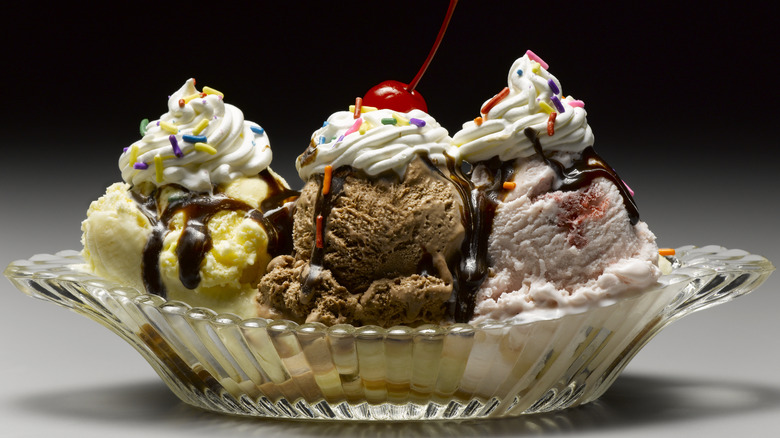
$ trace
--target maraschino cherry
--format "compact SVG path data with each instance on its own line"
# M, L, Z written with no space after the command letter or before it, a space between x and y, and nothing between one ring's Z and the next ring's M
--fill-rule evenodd
M384 81L370 89L363 98L363 105L375 107L381 109L388 109L404 113L416 109L427 112L427 105L421 94L415 89L420 80L427 69L442 40L455 8L458 0L450 0L449 6L442 25L437 36L433 46L421 68L410 83L406 84L399 81L391 80Z

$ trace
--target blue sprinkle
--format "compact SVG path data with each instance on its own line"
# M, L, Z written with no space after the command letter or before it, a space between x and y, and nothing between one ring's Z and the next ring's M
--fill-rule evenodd
M136 162L133 166L134 169L144 170L148 168L149 166L148 164L141 162Z
M329 124L328 121L325 121L322 126L324 127L328 125Z
M264 133L264 129L262 127L256 126L251 126L250 128L252 132L253 132L258 135L262 135Z
M548 85L553 93L557 95L558 94L560 94L560 90L553 80L551 79L548 80Z
M186 142L191 143L203 142L203 143L207 142L207 137L205 136L185 135L182 135L182 140Z
M550 98L559 113L563 113L565 112L565 108L560 100L557 96L553 96Z
M516 72L518 76L522 76L523 75L523 71L522 69L518 69L517 72Z
M424 127L426 124L427 123L423 120L415 118L410 118L409 120L410 124L412 124L418 127Z
M319 140L319 144L323 144L326 143L326 138L325 136L321 136Z

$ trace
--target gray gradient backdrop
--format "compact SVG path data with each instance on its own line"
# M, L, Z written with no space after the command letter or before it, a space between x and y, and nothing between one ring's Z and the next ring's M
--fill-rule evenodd
M276 157L272 165L296 187L301 187L291 161L305 148L310 134L331 112L345 108L374 84L385 79L411 80L428 51L448 2L342 2L337 6L299 2L245 5L193 2L190 6L137 3L85 8L70 3L65 7L7 6L4 19L2 134L1 265L36 254L80 247L80 222L90 202L120 176L115 163L121 150L137 138L140 119L155 118L165 111L166 97L190 77L218 89L268 131ZM441 49L418 88L426 98L431 114L452 132L477 114L482 102L502 89L511 62L529 47L546 59L565 91L586 102L598 150L634 189L642 217L657 234L660 246L719 244L760 254L779 264L777 149L777 33L767 3L751 0L703 9L688 5L643 2L641 6L575 6L557 2L493 2L461 1ZM548 416L476 423L360 426L246 420L207 413L179 403L132 348L96 323L47 303L29 299L3 280L0 325L0 436L250 436L508 436L551 433L608 436L657 436L661 433L760 436L772 436L780 415L779 274L750 296L689 316L667 328L640 353L613 387L598 403Z

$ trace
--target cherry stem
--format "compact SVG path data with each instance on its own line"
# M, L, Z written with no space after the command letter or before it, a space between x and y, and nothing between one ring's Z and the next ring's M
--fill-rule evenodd
M442 40L457 4L457 0L450 0L448 9L441 27L437 36L435 42L422 66L416 75L406 88L406 90L410 93L414 90L417 85L430 64Z

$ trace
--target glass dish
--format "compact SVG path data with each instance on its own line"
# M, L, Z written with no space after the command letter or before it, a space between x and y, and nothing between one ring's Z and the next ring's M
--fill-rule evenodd
M263 417L321 420L398 420L495 418L557 410L589 402L603 394L636 353L663 327L686 314L722 303L752 291L768 278L775 267L763 257L715 246L699 248L688 246L676 249L676 256L668 257L674 270L661 278L658 286L636 295L553 319L511 324L496 322L468 325L379 328L342 325L332 327L261 319L242 319L145 294L78 270L84 259L74 250L12 262L4 273L23 293L67 307L104 325L137 349L178 397L186 403L217 412Z

